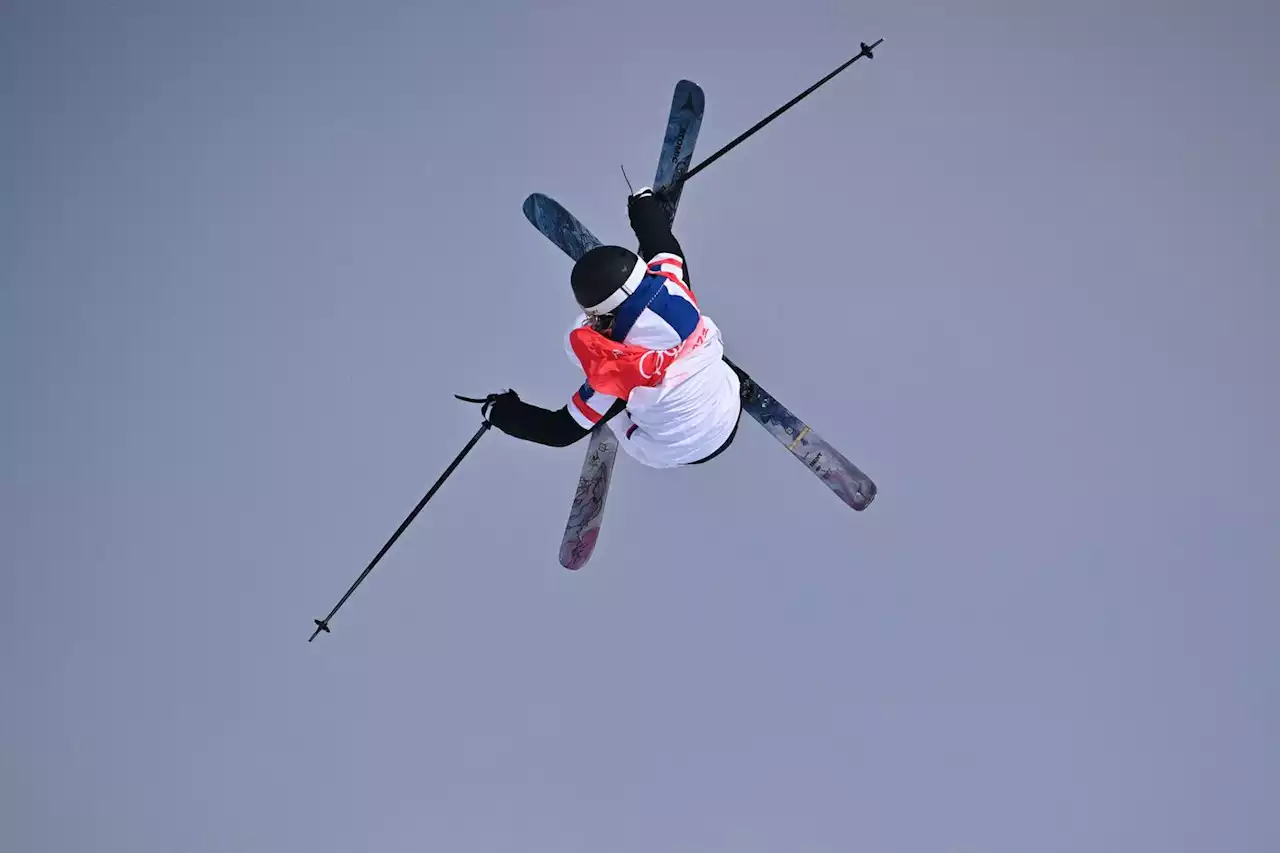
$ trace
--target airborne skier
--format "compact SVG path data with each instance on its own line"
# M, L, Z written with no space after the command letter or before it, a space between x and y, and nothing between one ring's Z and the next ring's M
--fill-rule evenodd
M685 79L677 84L654 183L661 197L648 187L628 197L629 220L639 241L639 255L619 246L603 246L580 221L555 200L541 193L530 194L521 207L530 223L575 262L570 281L582 312L567 336L567 352L587 377L568 404L555 412L522 402L513 390L479 399L454 395L460 400L482 404L484 422L324 619L316 619L310 641L331 630L328 624L480 439L493 425L516 438L562 447L592 435L560 549L560 564L573 571L584 567L596 544L618 443L643 464L661 469L709 461L732 444L742 412L746 412L854 511L866 510L878 493L874 481L726 357L718 327L699 309L682 248L670 229L683 184L863 56L869 58L883 39L862 44L861 52L692 169L688 169L702 118L704 98L699 86ZM610 431L595 430L604 421Z
M599 424L606 422L627 454L648 467L667 468L706 462L723 452L734 439L742 409L740 377L725 360L720 330L698 307L683 249L673 233L661 199L647 186L627 198L628 217L639 244L639 254L619 246L595 246L575 263L570 277L575 299L582 310L567 335L566 352L586 377L565 406L553 411L524 402L514 390L489 396L483 411L489 422L509 436L550 446L565 447L585 438Z

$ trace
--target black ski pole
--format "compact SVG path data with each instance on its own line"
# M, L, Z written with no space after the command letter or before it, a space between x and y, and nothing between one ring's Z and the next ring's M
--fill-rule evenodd
M330 633L328 623L380 560L412 522L430 499L490 427L491 423L486 419L480 428L385 544L357 579L324 619L315 619L316 628L308 642L312 642L320 632ZM459 397L469 402L485 402Z
M860 52L807 89L763 119L678 179L676 184L681 185L687 181L778 117L845 69L864 56L870 59L874 58L872 51L885 40L882 38L870 45L864 42L860 43Z

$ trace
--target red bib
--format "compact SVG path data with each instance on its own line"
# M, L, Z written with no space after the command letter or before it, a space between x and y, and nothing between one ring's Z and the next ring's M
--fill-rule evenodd
M706 329L700 320L698 327L683 344L664 350L655 350L611 340L590 327L579 327L569 334L571 348L583 367L588 383L596 392L626 399L635 387L655 387L661 382L671 364L689 350L697 347L706 337Z

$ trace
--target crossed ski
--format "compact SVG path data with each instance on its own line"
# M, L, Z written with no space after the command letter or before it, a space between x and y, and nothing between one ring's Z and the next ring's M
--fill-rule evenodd
M743 409L854 510L862 511L873 501L878 487L867 475L748 377L744 380ZM619 444L608 425L600 425L592 431L560 549L560 565L574 571L588 563L597 542ZM677 84L654 184L656 193L665 199L669 219L673 221L700 127L705 100L701 88L684 79ZM532 225L575 261L600 242L591 231L558 202L545 194L533 193L523 203L523 212Z

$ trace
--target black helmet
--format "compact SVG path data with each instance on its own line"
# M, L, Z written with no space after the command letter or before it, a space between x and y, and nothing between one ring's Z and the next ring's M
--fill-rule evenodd
M647 266L636 253L619 246L596 246L583 255L574 266L571 275L571 282L576 300L585 312L592 315L607 314L615 310L639 285L647 270Z

